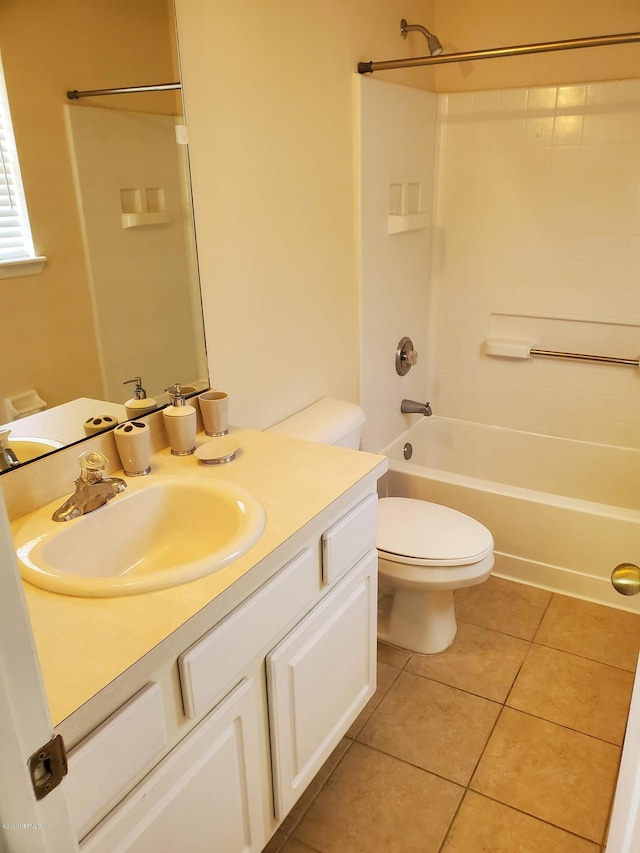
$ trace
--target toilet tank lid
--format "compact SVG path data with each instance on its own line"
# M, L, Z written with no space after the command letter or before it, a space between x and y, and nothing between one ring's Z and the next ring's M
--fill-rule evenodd
M490 531L476 520L452 508L421 500L409 498L389 497L378 500L378 525L377 547L379 551L385 552L393 562L395 556L421 560L442 565L464 565L479 561L493 551L494 542Z
M267 431L273 431L293 437L326 444L333 444L364 424L366 417L364 411L356 404L330 397L326 397L319 400L311 405L269 428Z

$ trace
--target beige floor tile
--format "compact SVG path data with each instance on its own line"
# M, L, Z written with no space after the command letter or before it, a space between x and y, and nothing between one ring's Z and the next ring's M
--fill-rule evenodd
M610 742L621 746L623 740L634 677L632 673L547 647L534 644L519 674L507 702L508 706Z
M399 669L403 668L411 656L411 652L390 645L379 641L377 648L377 656L378 662L393 666Z
M442 653L428 656L413 654L404 671L409 671L499 702L504 702L530 647L530 642L488 629L462 622L458 626L457 635L452 645Z
M281 853L321 853L315 848L313 848L294 838L291 838L282 849Z
M462 788L425 771L355 742L295 831L295 838L325 853L437 853L463 794Z
M471 789L595 842L602 842L617 773L620 751L618 747L505 707L487 746L471 783Z
M343 738L298 800L281 825L281 829L289 836L293 831L321 789L351 746L352 741L347 738Z
M640 649L640 615L560 595L554 595L535 638L538 643L631 671L635 671Z
M377 687L373 697L369 701L363 710L350 727L346 734L347 738L355 738L377 707L395 679L398 677L399 669L384 663L378 661L377 668Z
M287 840L287 835L278 829L269 842L263 849L262 853L281 853L283 847Z
M467 784L502 707L485 699L410 673L402 671L365 726L357 739L377 749L463 785Z
M491 576L484 584L457 590L455 594L456 612L459 620L500 631L527 640L532 640L550 600L552 594L544 590Z
M475 793L468 791L442 849L442 853L553 853L597 853L601 849L598 845Z

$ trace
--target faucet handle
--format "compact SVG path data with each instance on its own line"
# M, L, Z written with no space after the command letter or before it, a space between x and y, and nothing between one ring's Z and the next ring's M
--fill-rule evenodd
M400 341L396 350L395 362L396 372L403 377L418 360L418 353L414 348L413 343L409 337L403 337Z
M108 463L108 458L103 454L97 451L86 451L79 456L78 460L80 467L80 479L86 483L94 483L102 480L103 476L107 469Z

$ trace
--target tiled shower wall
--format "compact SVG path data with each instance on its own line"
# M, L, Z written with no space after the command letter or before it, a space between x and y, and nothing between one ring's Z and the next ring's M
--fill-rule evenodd
M404 397L424 402L427 398L427 339L430 261L431 257L437 98L436 94L361 76L357 82L360 107L360 183L359 204L360 330L361 352L360 401L367 415L362 444L364 449L376 451L385 447L421 416L400 414L400 403ZM400 338L410 336L419 354L419 362L404 377L395 371L395 354ZM397 222L412 227L408 231L390 234Z
M527 339L546 349L578 351L636 359L640 353L640 79L578 85L439 95L439 124L429 339L435 350L429 362L436 414L585 440L640 447L640 372L637 368L541 359L513 360L484 355L483 342L491 336Z

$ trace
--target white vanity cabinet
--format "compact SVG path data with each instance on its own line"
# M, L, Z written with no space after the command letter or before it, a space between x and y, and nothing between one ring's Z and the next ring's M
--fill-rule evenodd
M181 849L193 853L259 853L375 691L376 662L377 558L375 550L377 495L359 488L334 516L323 514L324 523L308 524L309 534L303 545L270 579L177 657L178 683L182 708L177 729L171 734L162 759L81 842L82 853L115 853L119 851L170 853Z
M245 679L175 748L98 828L81 845L82 853L115 853L120 850L135 853L171 853L183 850L192 853L259 853L263 846L262 801L259 740L254 697L255 686L251 679Z
M266 658L276 819L283 820L375 690L376 668L377 556L374 551L368 553L338 586L330 593L289 633Z

